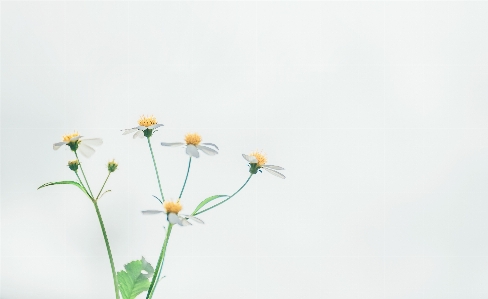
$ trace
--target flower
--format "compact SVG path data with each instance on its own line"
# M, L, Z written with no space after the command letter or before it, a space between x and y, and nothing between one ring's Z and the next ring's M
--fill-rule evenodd
M199 157L198 149L208 155L214 155L219 153L212 148L207 146L211 146L219 150L216 144L210 143L201 143L202 139L198 133L189 133L185 135L185 143L181 142L169 143L161 142L161 146L168 146L173 147L186 146L186 152L189 156L197 158Z
M90 146L98 146L102 144L103 140L99 138L81 139L84 136L80 136L78 132L74 132L63 136L63 142L53 143L53 150L57 150L64 145L68 145L72 151L76 152L78 149L84 156L88 158L92 156L96 151Z
M162 213L166 214L168 222L175 224L179 224L180 226L184 226L193 225L186 219L191 219L198 223L204 224L204 222L200 219L191 215L179 214L182 209L182 204L181 206L179 198L176 202L167 200L163 203L164 211L156 210L148 210L142 211L142 213L148 215Z
M262 153L254 151L250 155L242 154L242 155L246 161L247 160L250 164L250 173L255 174L256 174L259 169L262 168L269 172L270 173L280 178L284 179L285 177L284 175L276 171L277 170L283 170L285 169L279 166L269 165L266 164L267 160L266 156Z
M129 134L133 132L137 132L133 135L134 140L136 138L151 137L152 135L156 130L153 130L161 126L163 126L163 124L158 124L156 119L153 115L149 116L142 115L138 121L139 125L139 126L129 129L125 129L123 133L123 135Z
M113 158L111 162L110 160L107 165L108 171L112 173L113 172L117 169L118 165L119 164L115 162Z
M68 166L72 171L76 172L78 169L79 165L79 161L77 160L70 160L72 161L68 161Z

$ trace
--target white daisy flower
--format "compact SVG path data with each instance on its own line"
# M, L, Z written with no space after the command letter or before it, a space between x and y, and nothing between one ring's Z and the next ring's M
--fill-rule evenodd
M267 160L266 156L262 153L256 152L254 152L249 155L243 154L241 155L245 158L244 159L250 163L250 173L255 174L256 174L259 169L260 172L260 167L264 169L268 172L280 178L284 179L285 177L284 175L276 171L277 170L285 170L282 167L273 165L268 165L266 164Z
M136 132L133 136L134 139L137 138L149 137L155 132L158 127L163 126L163 124L158 124L156 118L153 116L146 116L142 115L139 120L139 122L138 120L139 126L129 129L127 129L123 130L123 135L129 134L135 132Z
M95 153L95 149L92 148L92 146L99 146L103 144L103 140L99 138L81 139L84 136L80 136L78 132L73 133L64 135L62 142L54 143L52 149L57 150L64 145L68 145L73 152L79 150L85 157L89 158Z
M185 142L181 142L169 143L161 142L161 146L168 146L173 147L186 146L186 152L189 156L197 158L199 157L199 150L203 152L208 155L215 155L219 153L216 151L220 149L215 144L211 143L201 143L202 137L197 133L189 133L185 135ZM214 149L207 146L209 146L216 148Z
M176 202L172 201L168 201L168 200L163 203L164 211L156 210L148 210L142 211L143 214L148 215L163 213L167 215L167 221L173 224L178 224L181 226L185 226L192 225L188 220L192 220L203 225L204 223L202 220L196 217L190 215L180 214L179 213L182 209L182 205L180 204L178 199Z

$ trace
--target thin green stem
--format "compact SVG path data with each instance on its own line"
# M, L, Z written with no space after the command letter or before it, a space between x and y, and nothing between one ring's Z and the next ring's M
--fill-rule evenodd
M171 232L173 224L169 222L168 228L161 252L152 279L146 298L147 299L151 299L154 293L155 288L163 265L167 246Z
M251 178L253 174L251 174L243 185L233 194L226 199L206 209L200 211L195 214L195 216L207 211L222 204L230 199L234 196L244 188Z
M181 198L182 194L185 188L186 184L190 169L192 157L190 156L188 164L187 172L186 175L183 186L182 187L180 194L178 198L182 199Z
M85 175L84 170L83 172L82 164L79 159L78 155L76 151L74 151L76 157L79 163L79 164L81 171L86 183L91 196L93 197L93 194L90 187Z
M113 277L114 287L116 295L116 298L119 299L119 287L115 269L112 255L109 242L108 239L104 224L97 204L96 201L93 201L97 214L98 218L102 231L105 243L109 257L112 273Z
M153 152L152 147L150 140L150 137L147 137L148 144L150 149L150 152L152 157L153 163L155 170L157 178L159 188L161 197L163 202L164 202L164 197L161 186L158 170L156 164L156 163Z
M85 189L86 191L86 189L80 177L79 176L77 171L75 171L75 173L80 183Z
M107 176L97 196L95 199L96 200L98 200L99 197L109 177L111 173L110 171L109 171Z

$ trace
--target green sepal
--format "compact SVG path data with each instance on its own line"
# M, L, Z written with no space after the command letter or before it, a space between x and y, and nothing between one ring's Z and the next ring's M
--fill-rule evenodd
M195 215L200 209L208 203L218 198L224 197L228 197L228 195L213 195L215 196L211 196L203 200L195 209L191 215Z
M54 185L70 184L75 186L82 190L87 196L91 198L91 197L87 191L82 185L77 182L73 181L60 181L58 182L54 182L46 183L37 188L38 190L41 188Z
M150 285L149 279L151 279L154 273L154 269L142 256L142 260L136 260L124 265L125 271L123 270L118 272L117 276L121 292L123 299L133 299L143 292L148 290ZM141 272L145 271L146 273Z

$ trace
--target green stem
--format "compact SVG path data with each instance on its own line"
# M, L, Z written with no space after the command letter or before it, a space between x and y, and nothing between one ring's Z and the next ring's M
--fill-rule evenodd
M95 200L98 200L99 197L109 177L111 173L110 170L109 172L106 179L105 180L102 186L102 187L99 192Z
M152 147L150 140L150 137L147 137L148 144L150 149L150 152L152 157L153 163L155 170L157 178L159 188L161 197L163 202L164 202L164 197L161 186L158 170L156 164L156 163L153 152Z
M86 191L86 189L80 177L79 176L77 171L75 171L75 173L80 183L85 189Z
M207 211L222 204L230 199L234 196L240 191L244 188L251 178L253 174L251 174L243 185L233 194L226 199L206 209L200 211L193 215L195 215L195 216Z
M161 271L164 261L164 259L168 242L171 232L173 224L169 222L168 228L164 242L154 273L146 298L147 299L151 299L154 293L154 292L157 282L159 278L159 274Z
M190 170L191 162L191 158L192 158L190 155L188 166L186 175L183 186L181 190L180 194L178 198L182 199L181 198L182 194L185 188L188 176Z
M115 269L112 255L107 235L103 221L97 204L94 200L93 202L97 213L98 218L102 231L105 243L109 257L113 278L114 285L116 296L117 299L119 299L119 287Z
M93 197L93 194L90 187L85 175L84 170L83 172L82 164L79 159L78 155L76 151L74 151L76 157L79 163L79 164L81 171L86 183L91 196Z

